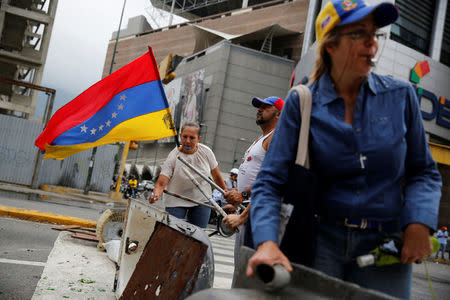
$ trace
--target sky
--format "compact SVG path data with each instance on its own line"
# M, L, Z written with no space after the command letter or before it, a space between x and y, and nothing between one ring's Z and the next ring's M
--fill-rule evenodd
M108 44L113 32L118 30L124 0L59 0L41 85L56 90L54 111L74 98L101 79ZM121 28L125 29L129 18L139 15L144 15L152 26L156 26L149 14L153 9L149 0L127 0ZM168 23L168 14L162 16L157 11L153 11L153 17L161 25ZM174 23L183 21L179 18L174 18ZM43 109L38 107L37 114Z

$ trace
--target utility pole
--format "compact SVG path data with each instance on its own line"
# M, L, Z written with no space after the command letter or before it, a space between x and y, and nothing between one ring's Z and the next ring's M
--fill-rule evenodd
M172 25L173 17L174 9L176 0L172 0L171 11L170 10L169 22L168 26L171 26Z
M234 148L233 155L232 168L234 168L236 161L237 148L238 146L239 141L245 141L248 139L240 137L242 138L237 138L235 142L235 146Z
M90 189L91 180L94 166L95 158L97 151L97 147L94 147L92 151L92 152L89 164L88 174L87 176L83 194L87 195ZM124 12L125 7L126 3L126 0L124 0L123 6L122 10L118 29L115 42L114 50L112 55L112 59L109 74L111 74L112 73L114 62L117 46L120 33L120 30ZM118 179L119 183L121 182Z

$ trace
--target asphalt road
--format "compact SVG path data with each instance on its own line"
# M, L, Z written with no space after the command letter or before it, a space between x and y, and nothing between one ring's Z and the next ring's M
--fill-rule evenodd
M450 299L450 265L428 261L427 265L430 276L431 281L435 296L437 300L445 300ZM424 263L420 264L415 264L413 268L412 295L411 300L427 300L432 299L432 294L428 283Z
M45 263L55 240L59 232L51 229L51 225L37 223L7 218L0 218L0 299L31 299L38 281L44 268Z
M44 268L45 263L59 232L51 229L51 225L0 217L0 299L31 299L38 281ZM22 200L0 198L0 205L6 205L31 209L39 209L44 211L84 218L93 220L97 220L105 206L93 204L82 207L77 203L70 203L60 204L48 202L41 202ZM428 262L428 267L436 299L450 299L450 265ZM430 289L428 284L424 264L413 265L412 300L432 299Z
M51 229L54 225L32 222L9 218L0 217L0 299L31 299L38 281L41 275L48 256L59 233L60 232ZM2 198L0 200L0 205L19 208L32 209L64 215L93 220L98 220L101 213L106 207L104 204L90 203L72 202L65 200L50 199L46 201L33 201L20 199Z

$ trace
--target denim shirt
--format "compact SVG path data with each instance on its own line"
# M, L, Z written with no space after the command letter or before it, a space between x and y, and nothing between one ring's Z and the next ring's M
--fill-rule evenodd
M319 181L318 214L334 218L364 218L383 222L398 221L403 228L410 223L416 222L424 224L431 228L436 228L441 189L441 178L428 146L423 126L419 103L413 87L408 83L385 76L369 73L366 80L361 86L354 109L353 125L345 123L345 106L344 99L338 96L333 86L330 76L326 73L310 86L313 99L310 127L309 148L311 167L318 175ZM252 229L256 246L267 240L278 242L280 199L284 186L288 178L289 166L295 163L300 125L299 101L297 92L292 92L287 98L274 135L262 166L252 189L252 205L251 209Z

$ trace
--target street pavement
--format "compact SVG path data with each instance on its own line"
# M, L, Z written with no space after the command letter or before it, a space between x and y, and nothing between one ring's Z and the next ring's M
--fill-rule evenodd
M0 299L31 299L32 295L47 262L47 258L59 233L51 229L52 225L13 219L5 217L0 217L0 279ZM92 201L69 201L65 199L56 199L48 198L44 201L40 200L36 201L0 197L0 205L26 209L34 209L96 221L104 209L110 207L103 202L99 203ZM234 264L234 236L226 238L216 234L210 238L212 243L215 262L215 274L214 287L227 289L231 287ZM436 299L449 299L450 291L450 265L437 263L430 261L427 264ZM412 300L432 299L430 288L428 284L424 264L413 265ZM210 224L206 231L210 233L214 231L214 227Z
M31 222L7 217L0 217L0 299L31 299L35 290L37 284L46 265L48 257L53 248L55 240L60 232L50 229L56 225L35 222ZM57 198L47 198L43 200L39 198L31 197L35 200L25 200L29 197L20 197L24 194L8 193L8 199L3 192L3 197L0 197L0 206L14 208L25 211L36 210L42 212L97 221L103 210L109 207L103 203L92 202L88 201L79 201Z
M429 272L433 290L437 300L445 300L450 299L450 264L435 263L432 259L427 261L428 272ZM411 300L426 300L433 299L430 288L428 282L425 266L422 262L422 264L414 264L413 267L412 294Z
M215 271L214 276L214 283L213 287L216 288L228 289L231 288L232 279L234 270L234 249L235 235L228 237L223 237L217 234L210 237L210 242L211 240L213 250ZM210 224L207 230L208 234L215 230Z
M38 281L41 275L54 242L59 232L50 229L52 225L0 217L0 299L31 299Z
M108 208L108 206L102 203L95 203L73 201L63 200L55 198L48 198L44 199L36 198L32 200L8 198L0 197L0 206L10 207L29 210L37 210L37 211L50 213L58 215L63 215L96 221L104 210Z
M50 229L55 225L27 221L4 217L0 217L0 279L0 299L31 299L46 265L50 263L47 259L60 232ZM97 220L102 212L109 207L103 203L71 201L48 198L44 200L38 199L34 200L16 199L0 197L0 205L27 210L32 209L56 214L88 219L89 220ZM214 234L211 239L214 255L216 262L214 288L230 288L233 272L233 260L234 236L227 238ZM214 226L209 225L208 233L214 232ZM48 294L54 290L47 290Z

